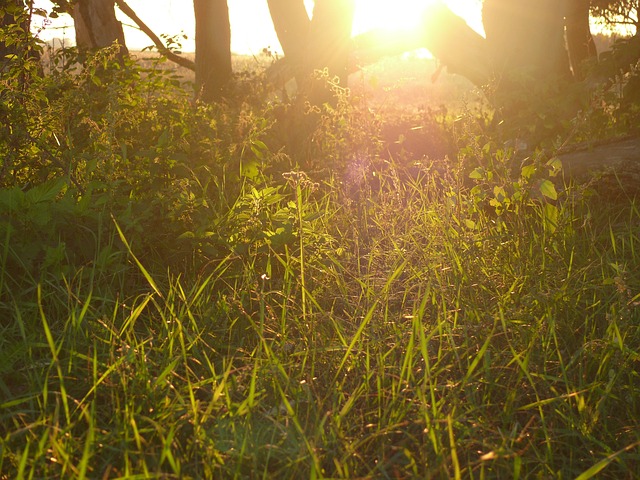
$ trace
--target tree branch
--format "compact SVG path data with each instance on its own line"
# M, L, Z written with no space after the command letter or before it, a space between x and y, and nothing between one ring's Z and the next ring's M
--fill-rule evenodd
M116 3L120 10L132 20L153 42L158 49L158 51L168 59L181 66L190 70L195 71L195 64L194 62L179 55L167 48L158 36L142 21L128 4L123 0L116 0Z
M424 16L422 24L411 30L403 30L389 31L381 29L372 30L353 37L350 45L352 56L356 63L351 65L351 73L361 67L375 63L384 57L396 55L420 48L427 48L450 72L464 76L477 86L482 86L488 83L491 75L485 39L469 27L463 19L455 14L442 3L436 3ZM280 86L294 76L294 70L287 56L277 61L266 70L267 81ZM438 28L442 25L447 25L446 29Z

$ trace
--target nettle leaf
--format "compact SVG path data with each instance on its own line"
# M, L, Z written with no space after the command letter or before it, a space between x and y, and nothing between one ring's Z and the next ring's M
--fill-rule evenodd
M17 210L24 200L25 194L20 188L16 187L10 189L0 190L0 213L5 213L3 212L6 208L11 213Z
M26 200L31 204L51 201L55 199L65 186L66 182L64 178L59 177L50 180L27 191L26 194Z
M527 165L521 169L521 177L527 179L527 180L531 178L536 172L536 166L534 165Z
M543 180L540 185L539 190L542 195L548 198L553 200L557 200L558 196L554 184L549 180Z

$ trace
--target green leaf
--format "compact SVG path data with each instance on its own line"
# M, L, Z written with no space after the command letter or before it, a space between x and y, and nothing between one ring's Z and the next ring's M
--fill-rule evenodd
M539 190L542 195L553 200L557 200L558 195L554 185L550 180L543 180L540 185Z
M480 180L485 178L485 169L481 167L479 167L475 169L469 174L469 178L473 179L477 179Z
M65 178L55 178L50 180L27 191L25 199L32 204L54 200L56 196L60 193L66 184Z
M243 162L241 169L241 176L250 179L254 179L258 177L260 172L259 173L258 163L254 161L250 161L248 162Z
M307 222L310 222L322 217L323 216L323 212L313 212L308 214L303 217L303 220Z
M497 201L501 203L502 203L508 198L506 192L503 187L499 186L495 186L493 190L494 195Z
M521 177L527 179L529 179L535 174L536 170L536 166L534 165L527 165L521 169Z
M547 167L549 167L549 174L553 177L557 176L562 170L562 166L563 168L562 162L558 157L554 157L549 160L546 164Z
M166 128L160 135L157 142L156 147L156 148L161 149L162 149L166 148L169 144L170 140L170 134L169 132Z
M264 155L267 151L268 153L268 148L265 143L259 140L253 140L252 142L251 140L250 148L255 157L260 160L264 159Z
M2 210L7 209L11 212L15 211L22 203L25 197L25 193L17 187L11 188L13 189L0 190L0 206Z
M549 203L545 205L545 210L544 215L546 225L550 232L553 233L556 231L558 224L558 208L554 205Z
M112 215L111 217L113 222L115 225L118 235L141 272L144 276L148 283L160 298L164 298L157 285L149 273L138 259L134 254L124 234L116 220Z
M475 230L476 226L476 224L473 220L467 219L465 219L464 222L467 228L471 230Z

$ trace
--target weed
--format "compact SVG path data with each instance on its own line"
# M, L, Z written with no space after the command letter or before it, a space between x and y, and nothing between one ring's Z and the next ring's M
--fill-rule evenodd
M136 63L112 64L108 51L95 56L81 73L62 69L21 86L16 72L4 76L0 95L11 116L0 137L3 162L0 217L0 477L349 478L448 478L523 477L633 478L640 464L639 444L640 278L639 274L640 208L633 198L606 205L589 187L560 181L561 165L538 148L526 156L473 127L477 119L462 116L453 127L442 112L440 121L459 146L450 160L412 157L411 153L384 154L380 118L339 91L338 102L312 111L252 101L207 106L192 103L170 70L141 69ZM306 114L314 115L300 143L281 142L282 131Z

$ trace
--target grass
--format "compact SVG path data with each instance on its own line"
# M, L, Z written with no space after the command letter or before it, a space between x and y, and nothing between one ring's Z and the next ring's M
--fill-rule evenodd
M265 103L261 78L241 78L251 88L225 105L194 105L174 72L125 64L106 71L108 53L94 57L82 74L60 72L24 83L20 69L8 76L3 92L12 126L0 144L6 162L0 204L0 479L26 478L635 478L640 468L640 205L620 188L613 200L601 188L558 180L557 164L536 151L521 163L499 138L488 139L489 122L463 111L422 109L466 88L461 82L423 90L424 101L417 99L423 76L432 74L433 64L420 62L397 89L392 78L365 83L382 72L367 71L350 98L342 91L334 106L297 110L301 105ZM403 98L417 108L399 109Z
M604 206L570 185L557 203L557 223L550 224L543 202L529 200L498 217L493 209L477 207L479 197L460 182L442 187L440 176L427 169L408 179L392 168L378 173L379 184L366 184L351 198L335 188L315 192L298 182L291 196L297 204L298 250L269 251L270 273L247 265L243 272L230 275L233 258L223 258L201 275L153 277L131 248L128 253L141 278L134 292L112 278L108 292L96 285L107 279L75 271L58 281L35 281L18 294L4 274L0 398L0 478L634 478L640 468L640 281L640 208L636 201ZM320 233L334 242L320 250L312 244Z

